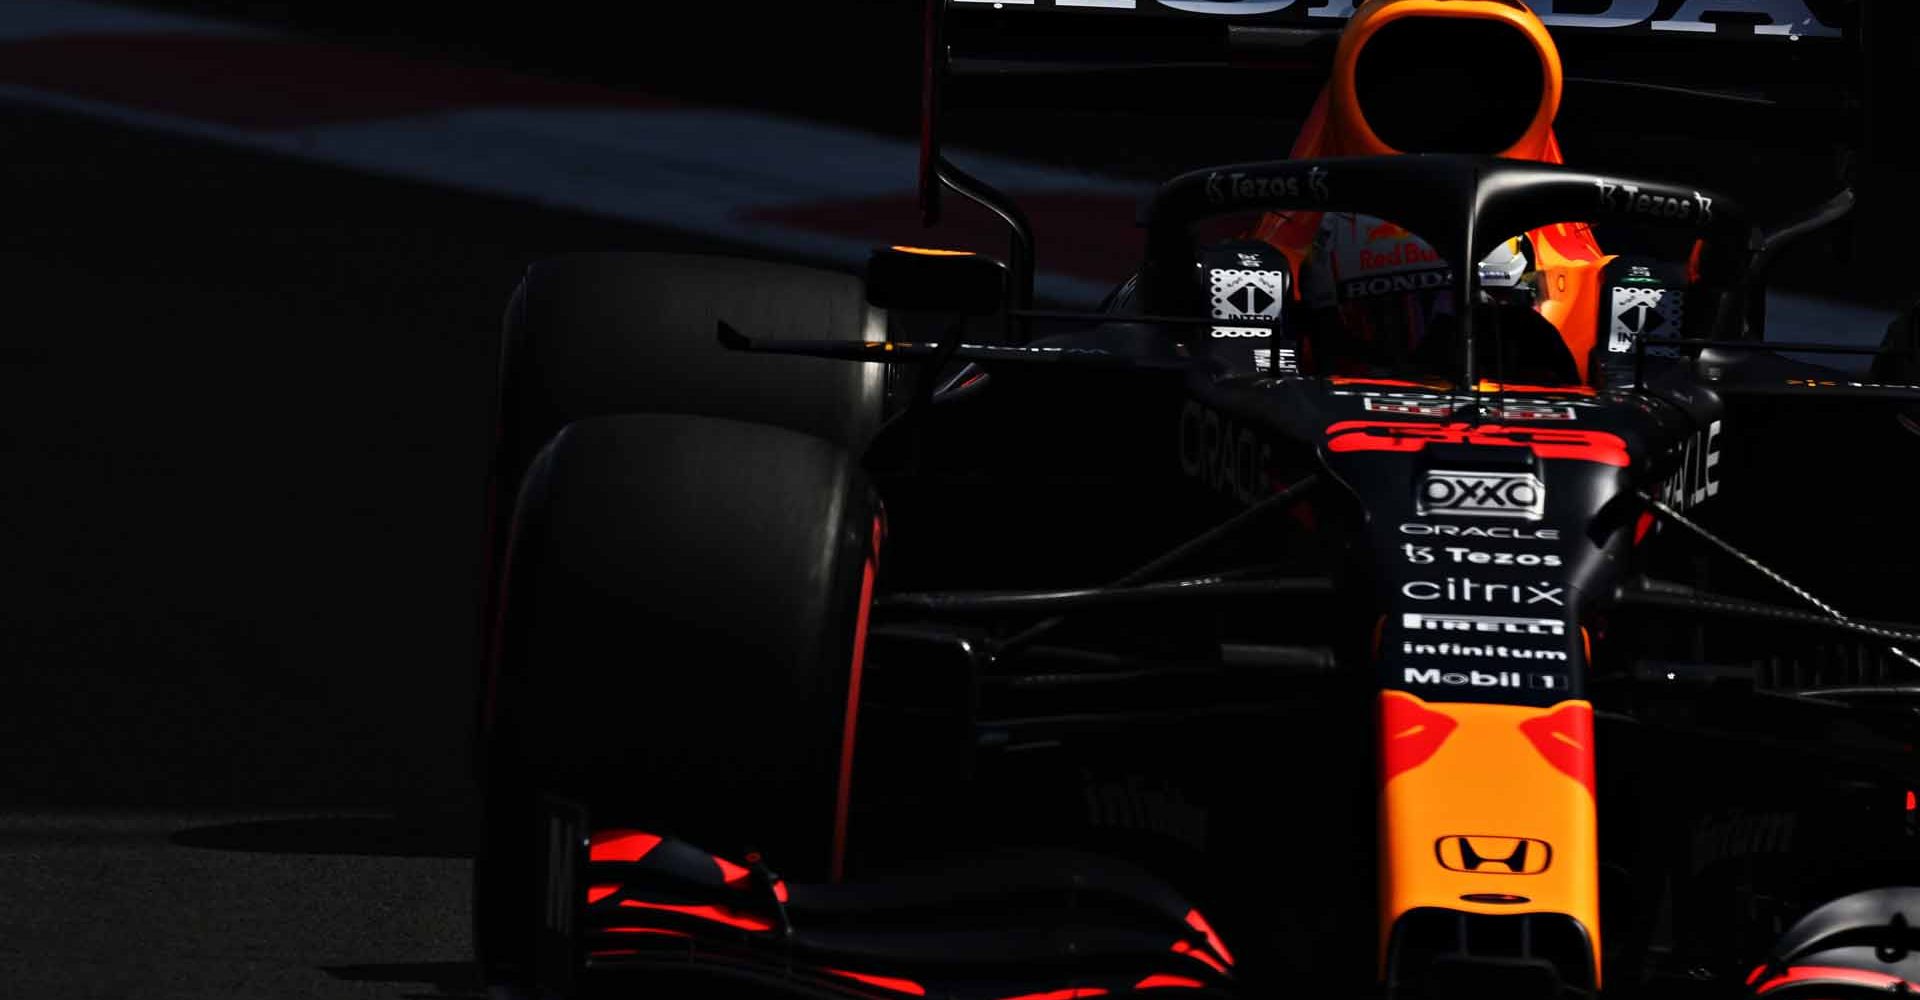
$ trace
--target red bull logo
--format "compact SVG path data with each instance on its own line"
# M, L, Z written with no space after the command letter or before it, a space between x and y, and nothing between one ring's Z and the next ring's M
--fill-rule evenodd
M1378 252L1368 249L1361 249L1358 255L1360 267L1364 270L1383 268L1438 264L1442 262L1440 254L1424 242L1417 239L1410 239L1397 244L1387 252Z

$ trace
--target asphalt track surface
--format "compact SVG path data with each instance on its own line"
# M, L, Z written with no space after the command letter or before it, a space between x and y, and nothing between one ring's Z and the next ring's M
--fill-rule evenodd
M8 329L0 344L0 416L8 473L0 479L0 590L9 604L0 690L0 996L27 998L419 997L471 995L466 882L471 791L466 772L486 416L502 306L525 263L561 247L728 249L681 237L350 175L59 116L0 110L0 190L6 194L0 263Z
M0 996L26 998L399 998L479 996L468 958L467 863L474 792L466 775L487 411L502 305L526 263L560 249L744 250L740 244L317 166L48 111L0 105L0 455L0 592L8 606L0 656Z

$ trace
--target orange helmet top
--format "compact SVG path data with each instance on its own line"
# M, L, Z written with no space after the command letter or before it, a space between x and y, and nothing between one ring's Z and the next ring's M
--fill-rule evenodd
M1338 40L1331 74L1291 149L1291 158L1379 155L1428 152L1472 153L1551 163L1563 162L1553 127L1565 82L1557 46L1539 18L1520 0L1363 0ZM1528 233L1546 282L1539 310L1560 329L1584 376L1588 352L1594 344L1598 273L1606 259L1586 225L1576 222L1551 225ZM1283 250L1296 268L1321 225L1321 213L1295 212L1267 214L1252 235Z
M1557 48L1541 20L1518 0L1369 0L1348 21L1336 49L1332 74L1292 150L1292 157L1393 154L1407 152L1470 151L1528 160L1561 162L1552 127L1562 94L1563 72ZM1408 106L1427 117L1451 103L1466 115L1478 115L1495 109L1503 120L1490 123L1511 133L1479 148L1445 148L1451 138L1473 146L1474 135L1427 136L1395 135L1385 120L1395 117L1391 105ZM1461 68L1510 73L1512 98L1522 106L1490 109L1470 95L1438 92L1430 74L1448 64L1472 64ZM1396 94L1397 84L1408 89Z

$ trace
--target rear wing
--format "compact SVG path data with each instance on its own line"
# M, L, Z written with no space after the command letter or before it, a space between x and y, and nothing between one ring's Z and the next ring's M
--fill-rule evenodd
M1104 80L1099 88L1132 106L1168 93L1168 77L1237 68L1261 70L1269 83L1275 70L1314 74L1321 70L1357 0L943 0L948 75L958 80L1048 79L1056 86L1081 73L1151 73L1156 79L1150 88L1128 88L1119 80ZM1857 3L1814 0L1538 0L1530 5L1556 37L1570 84L1634 87L1770 102L1840 104L1832 93L1805 93L1805 88L1851 77L1849 51L1857 51L1861 14ZM1051 86L1029 82L1016 101L1046 100ZM989 99L991 87L974 87Z
M1666 32L1684 36L1757 39L1838 38L1844 33L1833 3L1810 3L1805 0L1604 0L1584 4L1538 0L1530 6L1551 29L1618 34ZM1118 19L1230 23L1243 28L1337 29L1355 11L1356 0L948 0L959 17L970 11L1002 11L1018 18L1049 11L1117 23ZM1561 12L1558 7L1585 8L1585 13Z

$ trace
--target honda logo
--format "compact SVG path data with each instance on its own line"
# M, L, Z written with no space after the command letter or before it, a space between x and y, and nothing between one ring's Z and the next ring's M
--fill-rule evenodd
M1549 844L1538 839L1492 836L1464 835L1450 835L1437 839L1435 847L1437 860L1445 868L1459 872L1502 874L1536 874L1548 869L1552 852Z
M1496 517L1538 520L1544 512L1544 485L1532 473L1502 473L1432 470L1423 477L1418 490L1417 507L1419 513L1475 517Z

